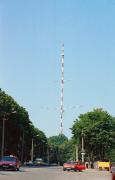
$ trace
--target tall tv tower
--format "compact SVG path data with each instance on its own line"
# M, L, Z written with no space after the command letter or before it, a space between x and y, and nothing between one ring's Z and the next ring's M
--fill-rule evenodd
M61 55L61 100L60 115L60 134L63 134L63 125L64 111L64 44L62 44Z

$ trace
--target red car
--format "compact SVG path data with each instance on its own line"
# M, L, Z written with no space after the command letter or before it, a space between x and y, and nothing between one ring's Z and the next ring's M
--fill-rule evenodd
M115 173L112 173L112 180L115 180Z
M85 166L86 165L83 165L77 162L71 161L70 162L64 163L63 166L63 171L67 171L65 170L71 171L69 170L77 171L81 171L86 169Z
M5 156L2 158L0 158L0 169L5 170L15 170L19 171L20 165L20 163L17 157L13 156Z

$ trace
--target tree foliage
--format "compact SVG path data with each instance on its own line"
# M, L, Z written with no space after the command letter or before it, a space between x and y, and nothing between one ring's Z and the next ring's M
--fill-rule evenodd
M59 146L63 144L63 143L68 141L68 139L64 134L60 134L57 136L53 136L48 139L48 141L50 145Z
M0 144L0 148L1 150L2 142L2 135L3 121L4 118L5 122L5 141L4 154L14 154L18 156L22 161L30 159L32 142L32 137L34 140L35 157L36 156L44 156L46 153L47 146L46 148L47 143L47 139L44 133L38 129L34 127L34 126L29 118L29 115L26 109L18 104L13 98L0 89L0 134L0 140L1 138ZM43 150L44 147L44 152ZM38 147L39 145L39 149Z
M71 140L67 140L69 139L63 134L59 134L58 136L53 136L48 139L49 153L50 164L51 163L57 163L61 165L65 162L70 159L72 159L73 150L73 146L74 146Z
M74 123L72 127L72 131L74 139L78 142L79 146L79 151L81 151L81 141L82 135L84 138L84 146L86 155L85 157L89 160L104 160L108 158L107 153L109 151L113 148L115 147L115 118L114 118L107 112L102 109L94 109L94 111L86 113L87 114L81 114L79 117Z

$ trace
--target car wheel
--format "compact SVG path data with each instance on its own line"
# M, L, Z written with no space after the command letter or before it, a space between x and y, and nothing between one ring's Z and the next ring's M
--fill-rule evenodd
M19 171L19 168L17 168L17 171Z
M66 168L63 168L63 171L66 171Z
M70 169L67 169L67 171L70 171Z

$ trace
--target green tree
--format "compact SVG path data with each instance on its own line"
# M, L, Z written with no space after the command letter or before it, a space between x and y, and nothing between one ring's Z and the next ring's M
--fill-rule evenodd
M74 159L73 158L74 145L72 140L68 140L68 138L63 134L61 134L57 136L53 136L48 139L49 154L49 158L51 163L53 162L58 163L61 165L65 162L70 159Z
M83 132L84 139L85 151L86 155L85 157L89 160L103 160L107 159L107 152L111 150L114 146L115 148L115 140L114 142L115 136L115 119L107 112L100 108L101 109L94 109L94 111L86 113L87 114L81 114L78 119L76 119L71 129L72 129L72 131L74 139L76 139L79 145L79 152L81 149L81 142L82 134Z
M18 104L13 98L0 89L0 134L0 139L2 139L2 133L3 123L3 119L5 119L5 137L4 154L12 154L17 155L20 159L21 161L28 160L30 159L30 155L32 144L32 138L34 139L35 155L36 156L38 156L38 152L39 153L41 157L45 156L47 147L47 139L44 133L38 129L34 127L34 126L30 120L29 117L29 115L26 109ZM0 148L1 150L2 142L2 141L0 141ZM39 152L39 150L40 147L41 151ZM39 145L39 149L38 147L38 143Z
M63 144L63 143L68 141L68 139L64 134L60 134L57 136L53 136L48 139L49 144L56 146L59 146Z

